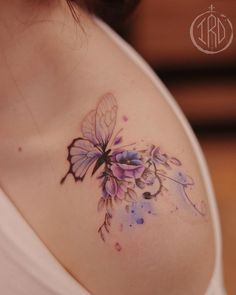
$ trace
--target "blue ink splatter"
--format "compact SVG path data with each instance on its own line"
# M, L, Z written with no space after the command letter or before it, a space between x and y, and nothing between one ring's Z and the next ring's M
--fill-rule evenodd
M136 221L137 224L143 224L144 223L144 219L142 218L138 218Z
M130 227L131 227L136 224L136 225L140 225L144 224L145 218L145 214L153 215L157 215L156 214L153 208L152 201L150 200L141 200L137 202L132 202L132 204L130 206L129 210L127 210L127 216L128 220L127 220Z

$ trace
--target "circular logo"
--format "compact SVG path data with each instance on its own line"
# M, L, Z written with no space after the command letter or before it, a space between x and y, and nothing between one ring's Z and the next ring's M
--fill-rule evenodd
M199 50L207 54L215 54L221 52L229 47L233 40L233 27L231 22L226 16L215 11L213 5L209 6L209 10L200 15L196 17L191 25L190 29L190 33L191 39L195 47Z

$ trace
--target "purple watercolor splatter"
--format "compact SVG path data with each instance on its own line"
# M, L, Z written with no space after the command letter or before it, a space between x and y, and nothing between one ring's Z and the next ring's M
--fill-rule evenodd
M150 201L142 200L141 201L135 202L134 202L129 206L129 210L127 210L128 224L129 222L130 227L134 226L135 225L141 225L145 223L145 215L147 214L156 215L151 202Z

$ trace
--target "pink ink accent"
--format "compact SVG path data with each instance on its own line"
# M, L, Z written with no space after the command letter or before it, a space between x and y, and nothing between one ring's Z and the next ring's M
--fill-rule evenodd
M122 115L124 116L122 117L125 122L127 122L128 121L128 117L126 115Z
M115 248L119 253L122 249L121 245L117 242L115 244Z

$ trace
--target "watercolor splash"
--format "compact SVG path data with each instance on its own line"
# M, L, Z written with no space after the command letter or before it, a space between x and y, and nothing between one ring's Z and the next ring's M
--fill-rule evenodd
M151 201L141 200L140 201L134 202L129 206L126 206L126 213L127 211L126 219L130 227L131 227L144 224L147 216L150 215L156 215L156 214Z

